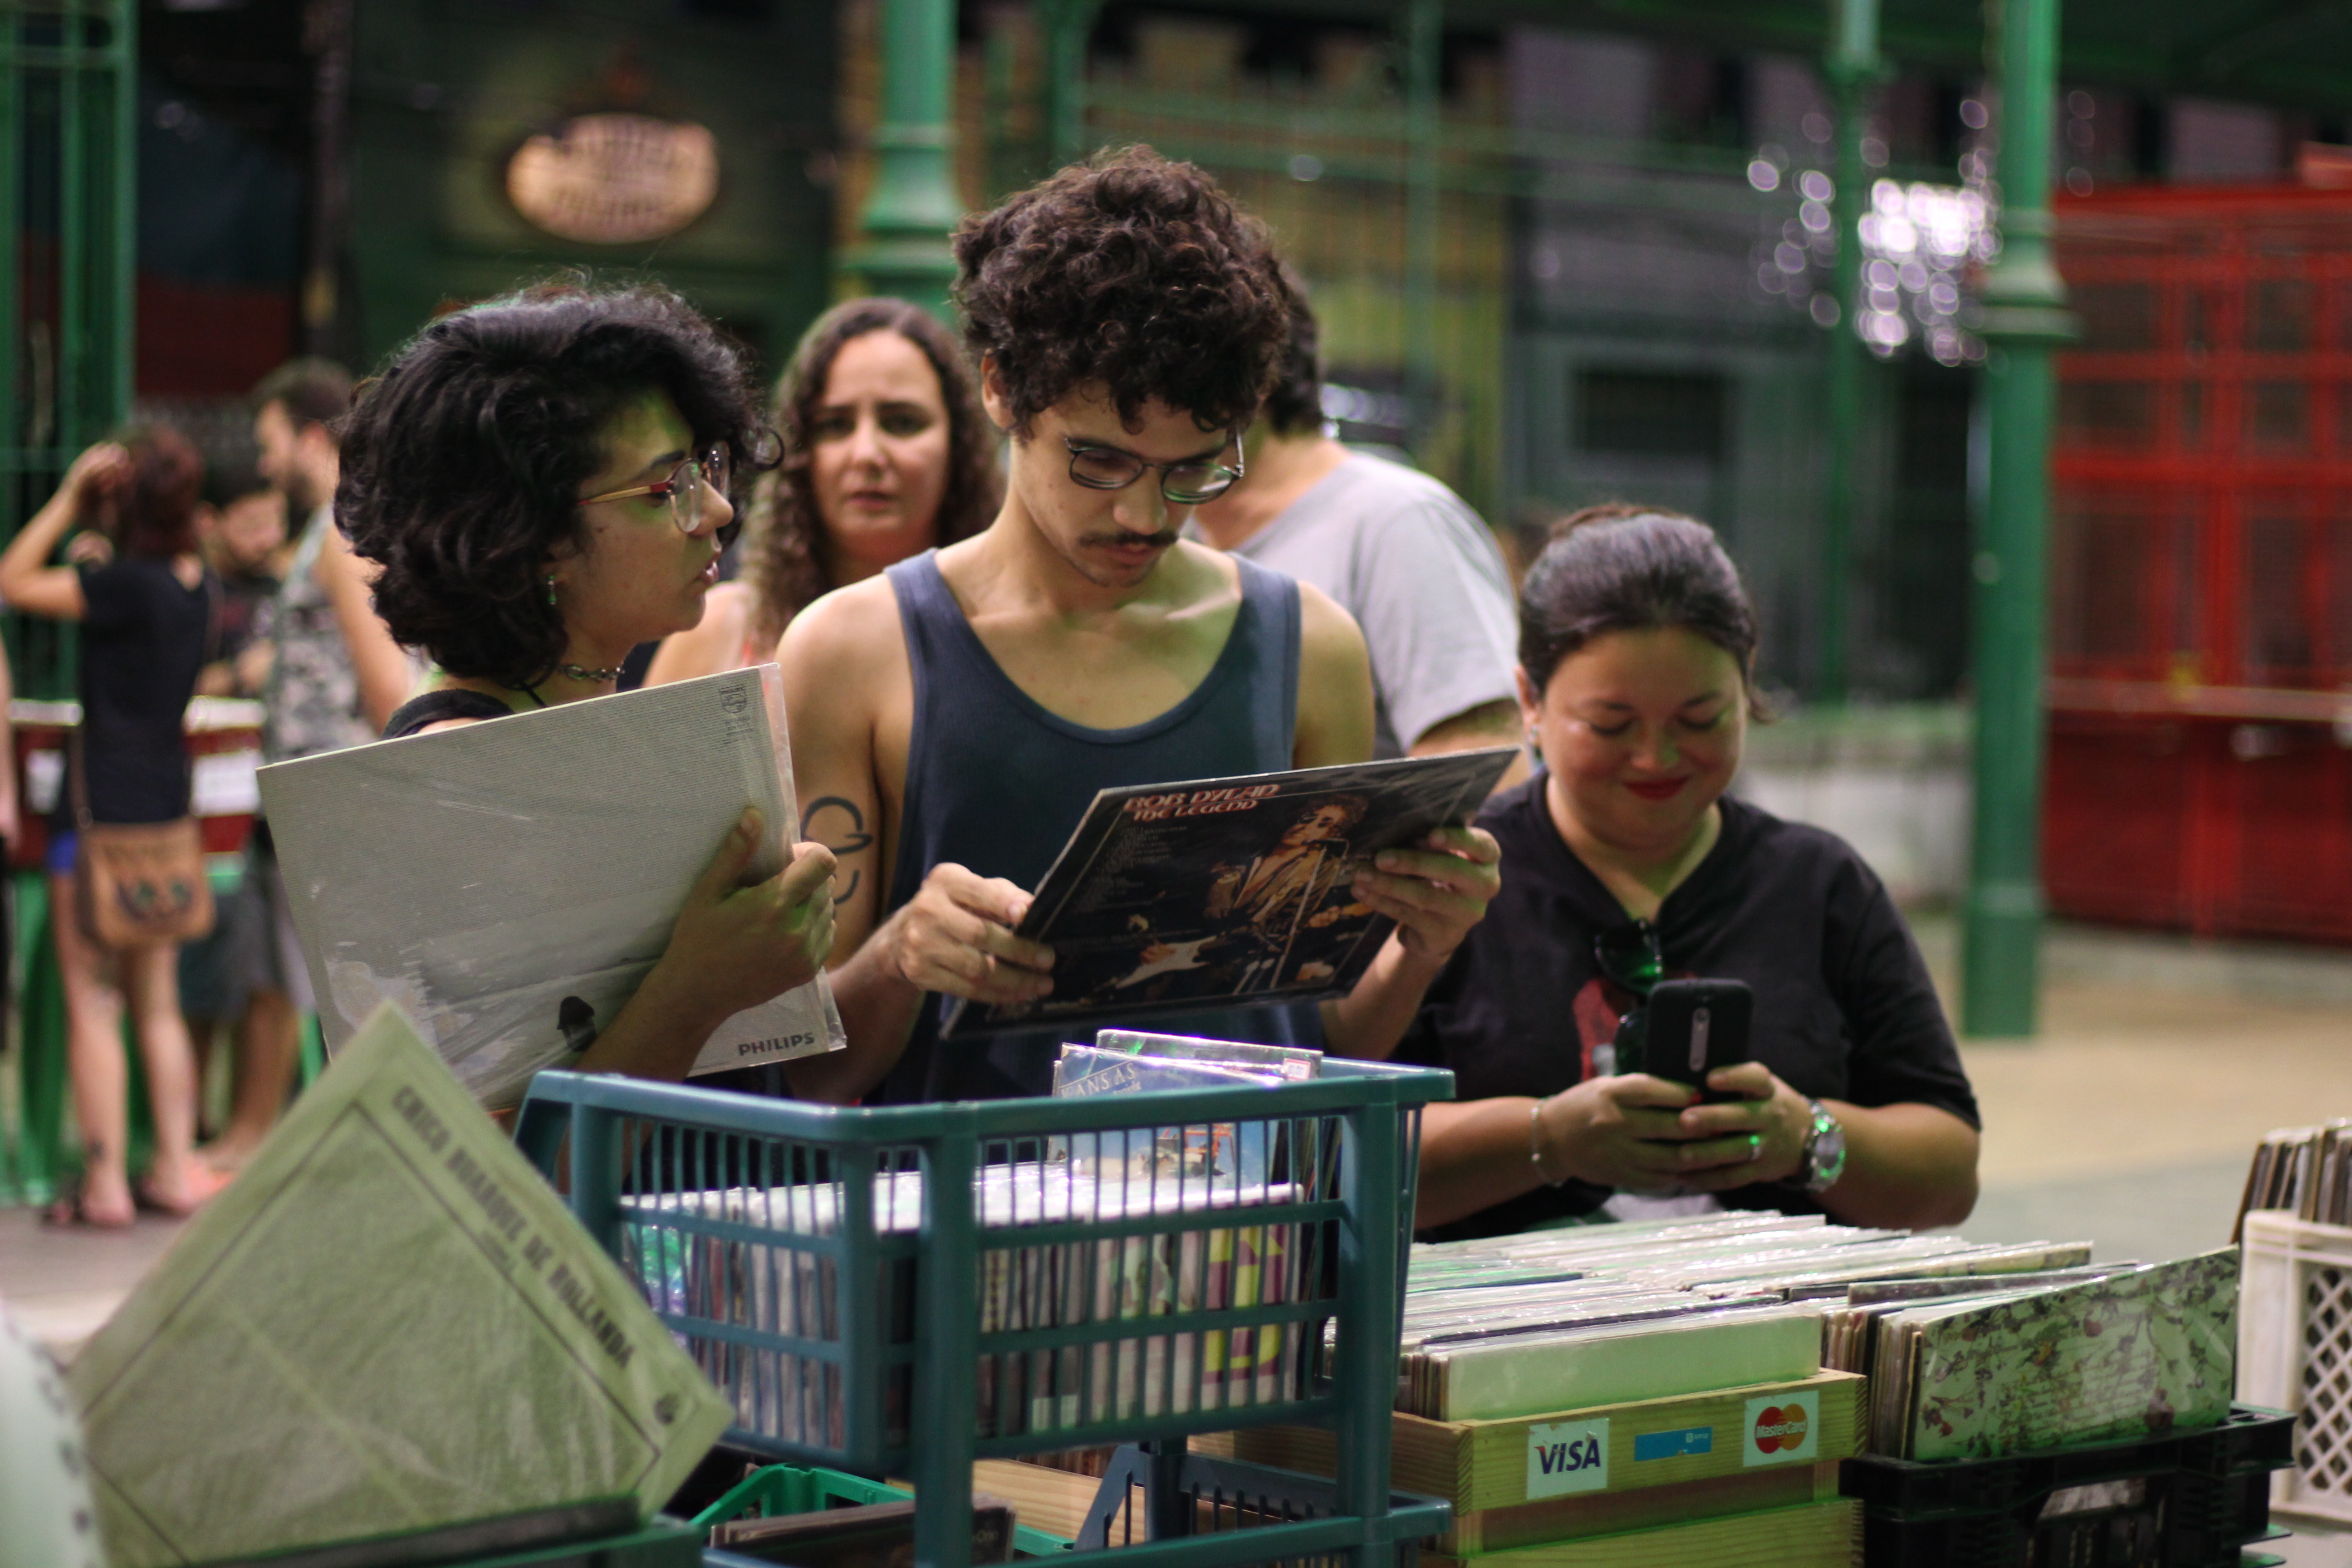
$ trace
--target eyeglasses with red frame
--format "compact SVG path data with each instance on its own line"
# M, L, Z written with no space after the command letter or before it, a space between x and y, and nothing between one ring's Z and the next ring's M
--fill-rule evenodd
M667 501L671 521L681 531L690 535L698 530L704 510L704 497L712 492L726 495L731 475L731 453L727 444L714 444L675 466L663 479L647 484L625 488L582 499L582 506L643 496L658 497Z

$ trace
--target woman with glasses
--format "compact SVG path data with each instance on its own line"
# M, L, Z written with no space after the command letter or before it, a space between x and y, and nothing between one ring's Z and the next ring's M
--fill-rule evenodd
M836 305L810 326L776 385L773 402L783 437L782 462L752 492L742 548L743 577L713 588L700 626L666 638L647 674L648 685L684 679L768 661L790 620L815 598L929 549L972 537L989 525L1002 495L993 434L982 411L967 362L949 331L926 310L904 300L868 297Z
M697 624L736 515L728 492L735 471L771 464L774 454L737 353L681 300L653 287L607 292L549 284L434 321L360 391L344 437L336 514L357 552L379 564L375 605L400 643L426 651L437 668L428 689L392 715L386 739L612 693L629 649ZM831 945L831 855L805 843L775 878L750 888L736 885L760 838L756 813L747 812L678 915L666 956L578 1063L581 1069L677 1079L724 1018L811 979Z
M1501 895L1454 955L1397 1056L1453 1069L1458 1100L1425 1112L1419 1222L1441 1237L1504 1233L1599 1214L1654 1212L1617 1194L1672 1195L1686 1207L1730 1206L1822 1212L1856 1225L1927 1227L1965 1219L1976 1198L1977 1108L1924 963L1882 884L1846 844L1821 829L1782 822L1727 795L1752 715L1756 619L1735 568L1706 525L1678 515L1613 505L1571 518L1529 570L1521 593L1519 705L1542 771L1492 802L1479 821L1501 842L1508 869ZM1639 1034L1650 989L1671 976L1744 981L1755 997L1749 1062L1712 1075L1717 1104L1616 1057Z

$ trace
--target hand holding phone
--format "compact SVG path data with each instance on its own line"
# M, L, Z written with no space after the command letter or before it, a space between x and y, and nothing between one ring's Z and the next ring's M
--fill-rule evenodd
M1654 988L1647 1001L1644 1035L1639 1071L1698 1089L1705 1102L1718 1102L1743 1097L1707 1090L1707 1076L1717 1069L1748 1061L1753 997L1746 983L1725 979L1681 979L1663 982Z

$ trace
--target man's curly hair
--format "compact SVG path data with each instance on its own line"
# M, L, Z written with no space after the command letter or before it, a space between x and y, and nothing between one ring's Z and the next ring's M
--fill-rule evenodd
M1136 425L1148 401L1191 413L1202 430L1240 430L1251 423L1274 376L1288 331L1289 297L1262 225L1239 212L1205 172L1136 145L1068 167L988 214L966 217L953 241L961 273L953 289L974 355L985 359L1023 436L1035 416L1086 387L1102 386L1124 424Z
M578 496L604 463L603 436L613 416L648 393L667 393L700 447L726 442L739 473L774 463L775 436L759 418L757 396L740 352L679 297L655 285L600 289L565 277L439 319L417 334L379 375L362 385L343 429L335 517L358 554L381 564L374 605L399 643L425 650L446 672L525 688L546 678L565 655L567 630L542 582L551 552L587 540Z

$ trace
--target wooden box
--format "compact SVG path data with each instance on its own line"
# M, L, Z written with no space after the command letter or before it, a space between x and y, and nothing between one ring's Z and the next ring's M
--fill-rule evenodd
M1859 1568L1864 1562L1862 1505L1853 1500L1832 1500L1752 1513L1703 1519L1675 1524L1540 1544L1478 1556L1423 1555L1423 1568Z
M1442 1423L1400 1413L1392 1415L1392 1484L1397 1489L1446 1500L1454 1509L1454 1528L1435 1542L1441 1554L1496 1553L1549 1542L1643 1529L1668 1521L1812 1505L1838 1497L1837 1462L1863 1451L1865 1377L1825 1371L1809 1378L1569 1412L1496 1420ZM1195 1449L1318 1475L1333 1472L1332 1434L1311 1426L1268 1426L1193 1438Z

